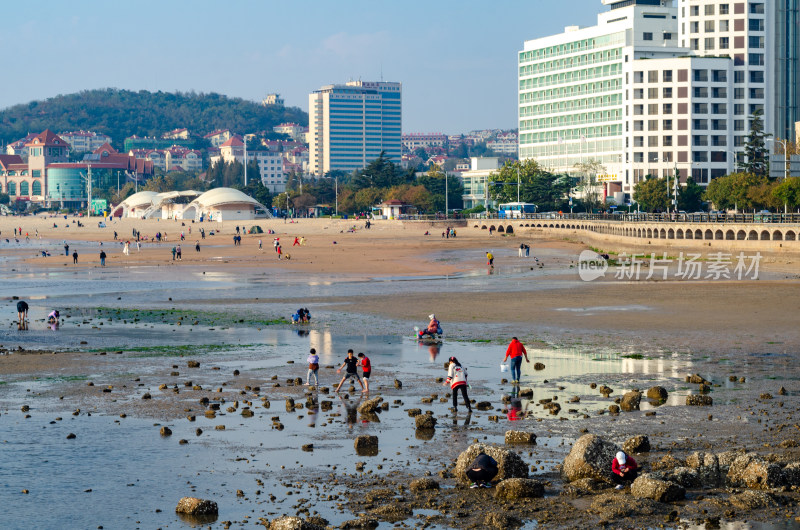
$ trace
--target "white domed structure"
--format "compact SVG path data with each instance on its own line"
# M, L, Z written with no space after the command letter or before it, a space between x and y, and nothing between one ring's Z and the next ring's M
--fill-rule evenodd
M145 211L151 207L158 193L154 191L142 191L132 195L116 206L109 214L113 217L142 217Z
M258 212L262 212L267 217L271 217L268 208L249 196L238 190L230 188L215 188L202 194L184 208L182 213L179 217L186 219L217 221L230 220L251 220L256 218Z

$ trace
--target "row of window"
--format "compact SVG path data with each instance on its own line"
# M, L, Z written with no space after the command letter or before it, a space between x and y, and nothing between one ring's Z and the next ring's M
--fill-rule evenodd
M519 82L519 90L526 90L548 86L562 84L567 84L587 80L618 75L622 72L622 63L613 63L613 64L551 75L528 79L521 79Z
M5 192L6 193L11 196L17 196L42 195L42 183L39 181L33 181L32 184L27 181L21 181L19 184L19 193L17 193L17 183L12 181L7 184ZM0 192L2 192L2 183L0 183Z
M613 34L590 38L567 43L519 53L519 62L522 63L542 60L547 58L577 53L582 51L589 50L617 45L624 45L626 41L626 36L625 32L619 32Z
M598 94L606 92L617 91L621 89L621 78L578 85L569 86L547 90L520 93L520 104L535 101L543 101L564 98L572 98L587 94Z
M519 67L519 73L520 77L529 75L533 75L562 70L575 68L588 65L618 60L622 57L622 48L616 48L608 50L574 56L557 60L543 62Z
M730 7L729 3L720 3L717 11L714 3L708 3L702 7L704 16L712 16L716 14L723 15L727 15L731 13ZM765 9L764 2L750 1L749 14L765 14ZM733 14L745 14L745 2L735 2ZM690 17L696 17L700 16L700 6L696 5L691 5L688 12ZM681 13L682 17L686 17L686 7L684 6Z
M689 40L689 47L694 51L700 50L701 39L704 46L703 50L713 50L717 48L721 50L726 50L730 49L730 39L727 37L719 37L718 39L713 37L708 37L703 39L693 38ZM750 36L747 41L749 49L765 49L765 39L761 36ZM734 48L740 50L745 47L745 42L744 37L734 37ZM751 63L755 61L760 64L764 64L763 54L751 54L748 55L751 59ZM684 41L684 47L687 43ZM760 59L757 57L761 55Z
M544 104L521 106L519 112L520 118L541 115L545 115L563 112L573 112L588 109L595 109L612 106L618 106L622 104L622 94L611 94L611 95L583 98Z
M520 130L537 130L555 127L559 127L614 121L620 121L622 117L621 109L617 109L609 111L602 111L576 114L546 118L527 120L520 121Z
M567 141L583 140L587 140L591 138L604 138L622 135L623 127L620 123L610 125L569 129L565 129L558 131L550 131L527 133L520 134L520 145L524 144L547 143L559 143Z

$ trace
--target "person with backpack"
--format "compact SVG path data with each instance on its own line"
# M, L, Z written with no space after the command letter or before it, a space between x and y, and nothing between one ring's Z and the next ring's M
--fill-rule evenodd
M448 375L443 385L449 384L452 390L453 410L457 412L457 393L460 390L468 411L472 412L470 401L467 392L467 371L454 356L449 358Z
M311 348L309 354L307 358L308 366L307 381L306 386L318 386L319 384L318 379L319 361L319 357L316 352L315 348ZM314 384L312 385L311 383L312 375L314 380Z

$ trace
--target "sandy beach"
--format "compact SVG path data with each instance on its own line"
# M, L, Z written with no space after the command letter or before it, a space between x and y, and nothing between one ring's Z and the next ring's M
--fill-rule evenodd
M176 469L158 457L171 489L190 474L200 477L180 494L214 497L222 506L218 526L244 525L288 515L335 527L405 524L434 528L514 527L535 521L546 528L649 527L702 528L707 520L767 529L780 505L782 528L792 528L800 514L794 485L785 481L761 489L766 496L744 509L740 497L752 489L733 486L687 487L686 500L666 504L599 489L579 493L560 476L559 466L574 442L588 431L618 445L634 435L648 435L652 449L635 457L651 472L669 455L682 466L694 451L754 450L782 471L799 457L796 430L800 372L796 366L800 280L792 256L767 257L758 280L643 281L581 280L574 266L585 244L543 237L532 229L504 237L457 225L457 238L441 238L444 225L376 222L367 231L362 220L277 220L196 224L171 221L116 220L99 229L96 219L31 218L2 218L0 230L7 303L0 361L0 427L30 437L37 420L56 430L68 416L78 439L100 444L120 428L154 454L215 459L222 483L188 462ZM511 428L537 433L539 444L518 451L547 492L545 497L500 502L488 492L465 489L453 474L452 461L477 438L504 447L503 434ZM381 396L387 405L376 417L357 414L357 385L340 398L331 392L346 344L355 344L372 355L377 377L370 397ZM513 393L496 368L510 336L517 335L548 368L538 372L525 365L522 387L533 391L523 402L529 418L512 426L505 418ZM451 354L469 361L473 399L490 403L489 409L467 417L451 415L440 364ZM177 498L141 494L137 497L152 515L112 514L117 525L144 521L144 526L184 524L171 513ZM671 398L664 406L609 414L625 392L655 385L668 388ZM304 356L310 344L323 354L324 388L317 394L297 384L305 379ZM432 311L444 323L445 343L438 346L419 345L410 336ZM683 378L698 372L711 382L712 408L685 406L685 397L698 391ZM20 469L6 488L39 490L39 502L66 502ZM406 413L411 407L429 411L440 420L434 437L420 437ZM356 434L374 434L380 437L382 461L352 453ZM16 330L15 295L32 305L30 330ZM311 327L295 329L284 320L299 306L312 308ZM61 307L66 317L56 334L40 321L52 305ZM410 492L405 486L429 472L443 489ZM133 468L150 469L147 463L133 458L124 468L131 481L152 479ZM187 444L152 434L154 423L172 428ZM242 235L242 245L232 244L237 227L261 226L265 233ZM96 498L119 491L112 480L92 486ZM539 402L559 398L564 410L553 416ZM209 404L197 401L204 395L218 405L216 419L203 416ZM103 524L105 514L93 512L78 525ZM77 266L64 252L64 241L80 253ZM531 245L531 258L517 257L520 243ZM259 476L256 487L235 478L243 474ZM613 394L603 397L590 384L611 386ZM253 435L265 429L266 454ZM283 260L274 252L273 238L281 238ZM171 248L181 244L182 261L173 261ZM306 407L282 410L287 398ZM486 267L486 251L496 255L494 268ZM135 248L134 228L147 240ZM14 517L24 517L29 504L28 497ZM256 411L255 418L240 420L242 410ZM106 268L99 267L100 249L108 255ZM130 255L122 254L124 241L132 241ZM159 230L168 240L149 242ZM196 358L200 368L186 368ZM312 453L298 447L312 443Z

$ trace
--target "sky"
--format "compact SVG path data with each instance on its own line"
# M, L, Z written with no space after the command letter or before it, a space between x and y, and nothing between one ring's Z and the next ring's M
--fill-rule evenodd
M83 0L76 2L11 2L3 6L3 30L0 34L0 49L4 50L3 87L0 91L0 108L82 90L109 87L134 90L211 92L258 101L269 93L279 92L287 104L308 111L308 94L324 85L360 79L366 81L398 81L403 83L403 131L457 133L486 128L510 129L517 127L517 55L524 41L558 33L567 25L594 25L602 0L425 0L320 0L274 1L136 0L127 2Z

